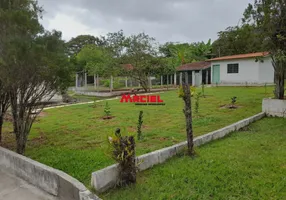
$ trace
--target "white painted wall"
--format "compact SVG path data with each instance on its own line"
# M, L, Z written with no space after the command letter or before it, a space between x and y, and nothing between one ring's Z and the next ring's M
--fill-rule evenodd
M272 62L271 57L266 57L265 59L264 57L264 62L260 62L259 65L259 81L263 83L274 83L274 69L272 65Z
M274 75L273 67L272 66L270 57L266 57L265 59L264 57L264 62L255 62L255 58L243 59L228 60L222 61L215 61L211 62L212 66L218 64L220 65L220 80L222 84L245 84L246 82L250 84L253 83L253 84L258 83L273 83ZM234 64L236 63L240 64L239 65L239 73L232 73L228 74L227 71L227 65L230 64Z

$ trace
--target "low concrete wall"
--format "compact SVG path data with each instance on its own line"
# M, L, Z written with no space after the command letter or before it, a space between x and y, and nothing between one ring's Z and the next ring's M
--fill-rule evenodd
M140 156L135 159L137 163L139 171L142 171L164 162L168 159L181 152L185 148L187 147L187 141L165 148L146 154ZM215 131L195 138L194 143L195 146L199 146L220 138L222 138L230 133L240 129L248 125L253 122L265 117L265 113L263 112L243 120ZM117 164L108 167L92 173L91 186L98 192L103 192L115 186L118 180L118 175Z
M90 192L84 185L74 178L61 171L57 170L35 161L11 151L4 148L0 147L0 168L3 168L14 174L35 186L47 192L48 193L58 197L62 200L99 200L99 198Z
M263 99L262 105L262 109L267 115L268 116L285 117L286 117L286 100L274 99Z
M109 92L105 92L87 91L75 90L76 95L77 94L89 96L106 97L111 97L120 96L127 93L132 94L133 94L130 89L129 90L117 91ZM169 91L173 90L177 90L177 88L169 88L168 90L166 89L162 89L158 88L160 89L153 89L150 91L149 92L151 93L147 93L141 89L139 92L136 92L137 95L144 95L156 93Z

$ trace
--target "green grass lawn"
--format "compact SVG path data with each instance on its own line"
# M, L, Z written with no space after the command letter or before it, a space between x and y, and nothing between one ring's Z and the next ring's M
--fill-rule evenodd
M92 104L86 105L80 105L48 110L44 112L44 116L40 117L33 126L28 141L26 152L26 156L53 167L64 171L83 182L85 185L89 186L91 173L113 163L112 159L107 155L107 136L112 134L116 128L121 128L123 134L136 134L136 126L140 109L144 111L143 126L143 132L144 140L136 142L136 151L137 155L146 153L184 141L186 137L184 116L182 111L183 107L183 101L178 96L177 91L171 91L160 94L166 105L164 106L138 106L128 103L121 103L117 100L109 101L112 115L116 117L110 120L102 120L105 102L97 103L96 109L92 107ZM194 134L197 136L210 132L245 118L261 112L261 108L262 98L272 96L273 87L268 87L266 96L264 87L214 87L205 89L206 98L201 98L199 113L194 115L193 120ZM11 124L5 122L4 133L4 144L14 150L14 141ZM231 109L221 108L220 106L230 104L232 96L237 96L237 101L238 109Z
M266 118L249 126L248 131L241 131L233 133L228 137L208 144L198 148L196 148L197 156L193 159L187 156L176 156L163 164L138 174L137 184L132 186L114 190L100 196L106 200L115 200L119 199L130 200L162 200L173 199L180 200L195 199L212 200L216 199L271 200L279 200L286 199L286 119L270 118Z

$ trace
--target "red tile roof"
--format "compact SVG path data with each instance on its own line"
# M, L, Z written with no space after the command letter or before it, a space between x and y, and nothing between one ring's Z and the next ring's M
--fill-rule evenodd
M123 66L125 70L133 70L134 68L135 67L131 64L124 64L121 66Z
M259 52L255 53L242 54L236 55L226 56L210 59L206 61L218 61L227 60L238 59L249 58L262 57L267 56L271 53L267 52Z
M210 62L200 61L202 62L198 62L188 63L181 66L177 67L177 71L185 71L198 70L205 69L211 67L211 63Z

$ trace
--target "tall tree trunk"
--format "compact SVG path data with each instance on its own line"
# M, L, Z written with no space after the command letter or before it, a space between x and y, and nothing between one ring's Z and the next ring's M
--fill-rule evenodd
M18 132L17 134L16 132L16 136L17 152L19 154L24 155L26 146L27 139L26 135L28 134L26 133L22 133Z
M274 77L275 87L274 94L276 99L284 99L284 84L285 80L286 66L286 62L280 59L278 53L278 56L272 56L272 64L274 68Z
M285 80L284 73L279 72L275 71L275 89L274 94L275 92L275 98L278 99L284 99L284 93L285 89L284 88Z
M23 117L19 113L15 113L13 119L14 117L14 125L13 123L14 128L14 132L16 136L17 153L22 154L22 156L25 152L27 139L33 122L34 117L27 116ZM21 110L20 108L20 112L21 114Z
M139 82L141 86L144 90L146 92L148 92L148 79L143 79L145 80L139 79Z
M190 156L194 156L195 152L194 151L193 134L192 121L192 117L191 100L190 85L186 82L188 74L186 72L185 75L185 84L183 84L183 88L184 94L183 98L185 105L185 109L184 107L183 111L185 115L186 124L186 128L188 147L188 153Z
M25 153L26 144L29 133L32 125L36 115L32 115L31 111L35 109L34 108L30 108L25 105L25 103L21 103L21 100L18 100L17 95L17 93L15 93L11 92L10 98L11 102L11 107L13 119L13 127L14 133L16 137L16 152L22 155ZM19 101L20 103L17 102Z

